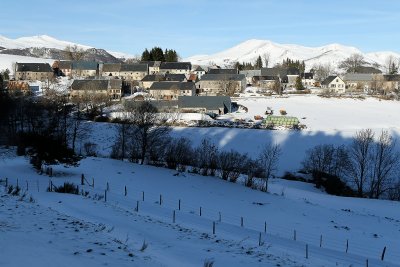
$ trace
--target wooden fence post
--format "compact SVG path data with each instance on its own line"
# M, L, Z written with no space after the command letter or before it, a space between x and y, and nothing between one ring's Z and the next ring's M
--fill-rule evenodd
M127 195L127 187L125 185L124 189L124 193L126 197Z
M8 187L8 178L6 176L5 181L5 186Z
M262 235L260 231L259 236L259 246L263 245L261 243L261 237Z
M308 244L306 244L306 259L308 259Z
M135 211L138 212L139 212L139 201L136 202L136 207Z
M216 230L215 232L216 228L216 225L214 220L213 223L213 235L215 235Z
M322 249L322 240L323 238L321 234L320 237L320 243L319 245Z
M294 229L293 236L293 240L296 241L297 239L296 229L295 231Z
M85 180L84 175L85 174L81 174L81 184L83 187L84 183L84 178Z
M145 193L146 192L142 191L142 199L143 203L145 199Z
M27 179L26 182L26 191L29 191L29 185Z
M244 221L242 216L241 218L241 227L245 226L244 225Z
M92 186L94 189L94 178L92 178Z
M104 194L105 202L107 202L107 190L105 190L105 196Z
M39 193L39 181L37 179L37 189Z
M264 227L264 233L266 233L267 229L267 224L265 220Z
M162 205L162 195L160 193L159 204Z
M109 183L107 182L106 186L106 190L109 191Z
M366 261L366 267L369 267L369 263L367 258Z
M200 205L199 212L199 216L202 216L202 207Z
M19 187L19 179L17 177L17 181L16 179L17 183L17 185L15 186Z
M176 212L177 211L173 210L173 223L177 222L176 221Z
M179 198L178 203L178 210L181 210L181 200Z
M347 238L346 245L346 253L348 253L349 243L348 239Z
M220 211L219 214L219 222L222 222L222 216Z
M383 261L385 256L386 250L386 246L385 246L382 253L381 257L381 261Z

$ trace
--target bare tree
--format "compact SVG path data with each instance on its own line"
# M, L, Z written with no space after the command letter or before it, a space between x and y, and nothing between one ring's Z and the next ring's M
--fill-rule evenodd
M268 190L268 183L270 178L272 178L275 173L276 172L280 154L281 154L281 149L279 145L277 144L267 144L262 149L258 159L263 169L263 178L265 182L265 187L264 189L266 193Z
M357 132L349 148L349 164L350 162L349 171L349 177L356 187L358 197L363 197L368 186L368 178L370 174L372 156L372 152L374 140L374 135L371 129L362 130Z
M152 147L159 145L161 141L162 143L168 136L169 128L164 125L159 125L158 116L158 110L151 103L147 101L143 101L137 106L133 110L131 121L135 127L134 126L133 133L133 138L136 143L136 149L138 149L138 153L141 165L144 163L148 153Z
M186 138L182 137L178 139L172 139L166 147L165 152L164 159L167 165L167 167L174 170L178 168L179 171L184 171L187 165L191 163L193 155L192 145L190 140Z
M209 175L213 176L218 166L218 150L217 146L213 143L207 138L206 138L201 141L200 145L196 148L195 153L195 157L196 161L195 164L200 170L202 175L206 176Z
M87 53L85 49L81 48L76 45L70 46L72 45L69 45L64 48L64 52L65 56L68 60L78 61L83 59Z
M385 91L383 87L384 85L384 78L382 75L378 75L374 74L372 80L370 84L370 93L375 94L385 94Z
M382 131L377 141L374 145L372 154L374 154L372 158L373 162L370 185L370 198L378 198L384 193L392 186L394 178L398 173L400 164L400 154L395 150L396 145L395 141L388 131Z
M332 73L333 69L331 64L330 63L324 64L319 63L314 65L313 64L312 71L314 74L314 79L317 81L321 82L324 80Z
M265 68L268 68L270 62L271 56L269 52L267 52L263 54L262 57L264 62Z
M244 170L245 164L247 161L247 155L244 155L237 152L237 151L232 150L230 151L222 151L218 156L218 168L222 179L231 181L232 182L236 182L236 181L240 175Z
M365 60L363 55L361 54L352 54L350 57L344 60L339 64L339 68L344 70L348 73L356 73L358 69L367 63Z
M385 61L385 65L386 73L391 75L393 74L397 74L399 70L400 64L400 60L399 58L395 58L393 55L389 55L386 59Z

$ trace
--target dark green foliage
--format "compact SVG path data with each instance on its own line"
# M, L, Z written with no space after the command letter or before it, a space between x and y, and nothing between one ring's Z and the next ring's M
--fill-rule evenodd
M261 69L263 64L262 61L262 60L261 56L258 56L257 60L256 60L254 68L257 69Z
M325 189L325 190L328 194L340 196L355 196L356 194L354 190L353 190L342 181L339 177L325 173L321 172L318 172L319 182L320 186Z
M160 47L153 47L150 51L146 48L143 52L142 54L141 61L153 61L172 62L178 62L179 57L176 51L172 49L165 49L164 53L163 51Z
M165 52L165 61L168 62L178 62L178 55L176 51L171 49L171 50L166 49Z
M165 57L163 51L160 47L155 47L151 49L150 54L153 61L160 61L164 62L165 61Z
M141 61L153 61L152 57L151 57L150 53L147 48L146 48L144 52L142 54Z
M296 90L304 90L305 88L302 82L302 80L300 76L299 76L296 78L295 85Z

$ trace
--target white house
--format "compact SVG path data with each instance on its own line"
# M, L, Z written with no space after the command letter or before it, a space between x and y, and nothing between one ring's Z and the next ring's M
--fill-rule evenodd
M340 77L336 75L331 75L333 76L328 76L321 84L322 88L328 89L330 91L341 94L345 93L346 88L346 84L345 83Z

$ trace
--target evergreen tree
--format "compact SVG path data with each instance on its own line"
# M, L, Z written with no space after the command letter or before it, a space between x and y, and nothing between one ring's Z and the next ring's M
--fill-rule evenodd
M165 61L168 62L178 62L178 56L176 51L171 49L171 50L166 49L165 52Z
M163 50L159 47L155 47L151 49L150 53L153 61L160 61L165 62L165 58Z
M302 81L301 77L299 76L296 78L295 85L296 90L303 90L305 89L303 84Z
M3 77L3 80L9 80L10 79L9 74L10 74L10 70L8 68L2 73Z
M142 54L141 61L152 61L151 56L148 50L147 51L147 47L144 52Z
M261 69L263 64L262 61L262 59L260 55L259 56L256 61L255 64L254 68L257 69Z

